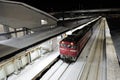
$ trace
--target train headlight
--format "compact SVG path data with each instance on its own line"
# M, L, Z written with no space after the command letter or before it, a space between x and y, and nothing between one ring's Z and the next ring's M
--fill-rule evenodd
M64 44L64 41L62 41L61 44Z
M73 41L72 43L71 41L71 45L74 45Z

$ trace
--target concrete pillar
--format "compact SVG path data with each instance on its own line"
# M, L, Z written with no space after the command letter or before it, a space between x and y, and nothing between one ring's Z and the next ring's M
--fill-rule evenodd
M24 27L22 28L23 32L23 35L26 35L26 32Z
M18 69L17 64L19 61L20 60L16 59L14 61L14 66L15 70L14 74L16 74L16 75L20 73L20 71Z
M31 59L30 52L28 52L27 54L27 58L29 65L31 63Z
M17 37L17 32L15 27L14 30L15 34L14 32L16 39Z
M8 39L12 38L11 37L11 34L9 34L10 30L9 32L9 26L8 25L4 25L4 32L7 33L9 33L4 36Z
M30 33L30 32L27 28L23 27L24 35L26 35Z
M0 70L0 80L7 80L7 76L3 65L2 67L1 65Z

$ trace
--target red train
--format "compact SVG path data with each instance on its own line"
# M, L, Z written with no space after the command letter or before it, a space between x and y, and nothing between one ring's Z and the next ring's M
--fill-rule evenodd
M79 29L77 30L72 33L72 35L68 35L67 37L62 40L61 40L59 44L61 45L59 47L60 51L60 58L65 60L76 61L76 60L80 53L83 48L90 37L91 37L92 33L92 26L91 28L88 24L88 26L83 27L85 28Z

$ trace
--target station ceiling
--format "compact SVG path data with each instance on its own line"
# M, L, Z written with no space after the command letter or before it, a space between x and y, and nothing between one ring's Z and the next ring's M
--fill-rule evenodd
M44 25L45 26L46 25L46 26L48 25L52 25L57 23L57 19L45 12L35 8L26 4L20 2L6 1L0 1L0 24L6 25L14 28L18 28L25 27L29 29L44 26L41 23L41 20L46 20L47 22L48 23Z
M64 11L79 10L83 10L88 9L86 10L91 9L107 9L116 8L120 8L119 1L120 0L111 0L107 1L103 0L15 0L13 1L18 1L26 3L37 8L46 12L57 12Z

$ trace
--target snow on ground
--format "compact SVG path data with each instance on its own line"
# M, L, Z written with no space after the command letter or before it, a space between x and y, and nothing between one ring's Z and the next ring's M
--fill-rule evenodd
M59 54L60 53L55 51L53 52L47 53L47 54L40 58L36 60L32 63L31 63L25 67L25 68L21 70L19 74L17 75L14 74L8 77L8 80L31 80L33 78L41 71L48 65L56 58L57 58L57 57Z

